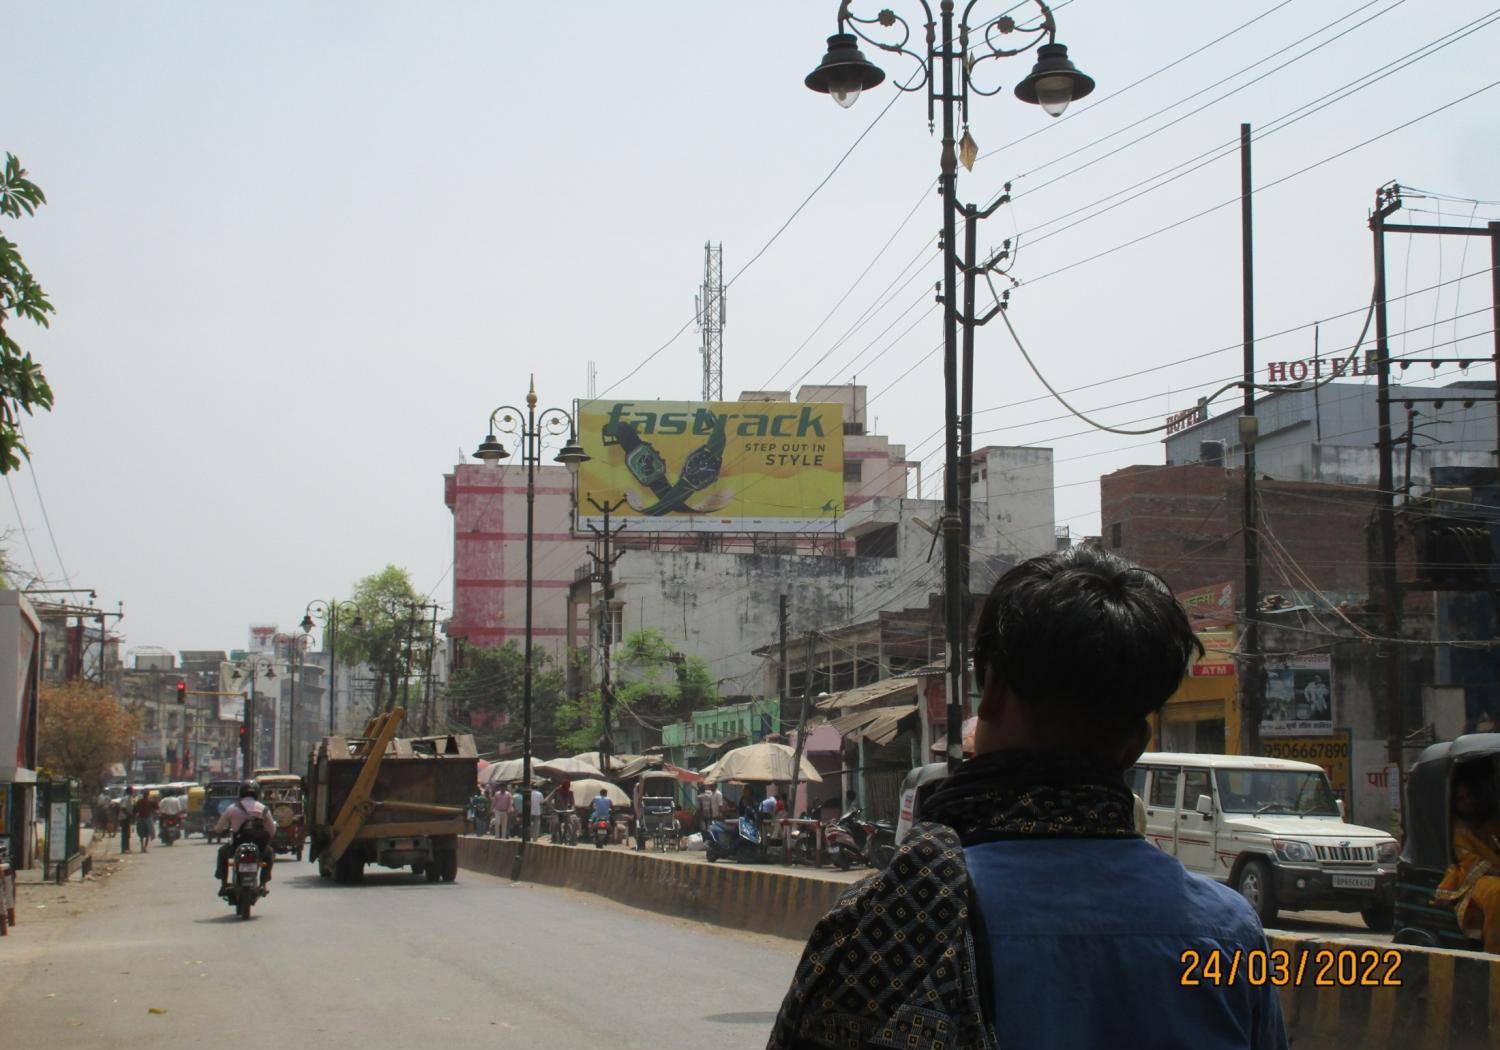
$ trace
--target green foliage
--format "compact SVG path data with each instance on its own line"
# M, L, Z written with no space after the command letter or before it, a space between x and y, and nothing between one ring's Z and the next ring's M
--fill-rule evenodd
M659 629L647 628L626 636L614 661L614 723L632 719L653 728L687 719L692 711L718 705L722 700L706 664L700 658L677 653ZM559 705L556 722L559 745L579 751L597 749L603 732L601 696L596 690Z
M481 753L494 752L501 744L520 740L523 726L524 686L524 654L512 642L502 647L486 649L468 648L464 649L462 666L453 672L444 696L447 705L449 721L471 732ZM555 734L555 719L564 702L566 677L562 669L550 666L551 662L545 653L535 652L533 658L533 740L551 740Z
M39 365L18 345L7 327L12 319L21 318L43 327L49 326L48 315L56 311L25 263L16 244L0 232L0 475L19 468L22 457L30 455L20 434L20 413L32 414L35 409L51 410L54 395ZM3 172L0 176L0 216L11 219L32 215L47 200L41 189L27 178L27 173L15 156L7 152Z
M366 663L377 671L376 710L390 710L397 698L405 703L408 698L400 695L407 675L405 665L408 638L413 632L411 608L424 601L412 585L407 570L389 564L382 570L356 582L352 601L358 610L358 626L352 617L340 617L335 657L345 665ZM414 637L418 640L426 638L419 621Z

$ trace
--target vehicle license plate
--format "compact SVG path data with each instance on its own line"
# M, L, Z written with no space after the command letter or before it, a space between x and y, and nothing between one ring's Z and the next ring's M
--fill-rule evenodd
M1333 888L1346 889L1374 889L1376 880L1374 875L1333 874L1332 879Z
M252 874L257 872L259 867L258 863L242 863L238 865L238 872Z

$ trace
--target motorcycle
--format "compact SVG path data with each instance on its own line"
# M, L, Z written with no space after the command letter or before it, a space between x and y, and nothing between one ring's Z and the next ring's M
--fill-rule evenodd
M711 863L720 858L734 858L743 864L762 860L762 851L760 830L756 822L748 816L741 816L732 824L722 820L716 820L710 823L705 836L706 860Z
M178 838L182 837L182 829L183 823L181 815L172 814L160 816L160 838L163 846L171 846Z
M601 850L608 842L610 830L610 821L605 818L594 818L591 822L591 828L594 845Z
M221 896L236 909L238 916L242 919L250 919L252 905L267 893L264 887L265 874L264 867L258 847L253 842L243 842L236 846L231 859L230 882L221 892Z
M841 870L847 871L856 863L870 865L882 871L896 855L895 827L886 821L865 821L858 808L854 808L825 826L825 849L831 861Z

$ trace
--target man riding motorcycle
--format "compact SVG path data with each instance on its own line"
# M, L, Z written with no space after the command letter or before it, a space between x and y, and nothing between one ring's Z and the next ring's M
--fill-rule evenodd
M269 809L258 801L259 788L254 782L246 782L241 786L238 801L225 808L213 830L214 835L230 832L228 840L219 848L215 873L221 884L221 892L228 889L228 863L236 848L242 840L254 843L258 848L265 871L261 893L268 893L274 854L271 844L276 831L276 823Z

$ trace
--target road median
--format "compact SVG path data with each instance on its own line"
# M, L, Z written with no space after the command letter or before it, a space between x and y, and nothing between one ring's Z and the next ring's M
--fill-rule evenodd
M1247 967L1230 978L1226 967L1213 979L1268 982L1278 986L1293 1044L1300 1048L1485 1048L1500 1048L1500 959L1482 953L1383 945L1316 936L1273 933L1264 966ZM801 940L849 884L789 871L730 864L692 863L649 853L531 844L521 866L520 880L596 894L625 905L721 926ZM510 878L519 842L468 836L460 840L461 867ZM1186 981L1181 994L1193 994Z

